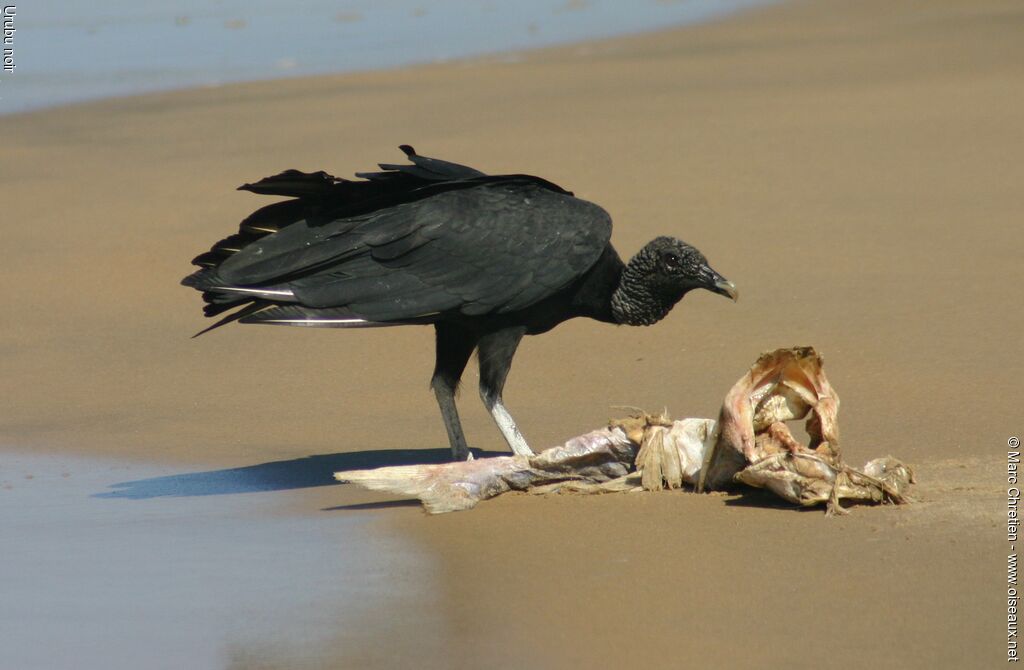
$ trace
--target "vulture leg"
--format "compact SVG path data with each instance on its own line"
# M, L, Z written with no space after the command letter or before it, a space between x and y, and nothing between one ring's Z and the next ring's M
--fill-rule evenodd
M463 329L450 324L439 323L435 325L436 335L436 362L431 384L439 405L449 439L453 461L465 461L469 456L469 450L461 425L455 401L455 394L461 377L478 339Z
M502 401L502 392L515 352L525 332L525 328L510 328L483 336L479 342L480 394L482 399L512 451L518 455L530 456L534 453L526 442Z

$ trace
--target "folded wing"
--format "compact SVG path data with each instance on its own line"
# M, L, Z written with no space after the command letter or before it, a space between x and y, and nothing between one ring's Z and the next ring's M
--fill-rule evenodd
M542 180L526 176L490 177L464 166L418 157L412 176L396 166L381 166L389 171L365 176L382 180L413 180L429 193L403 197L381 208L332 219L329 206L305 208L303 217L284 226L271 227L258 220L249 227L275 229L234 248L222 259L185 279L185 283L206 292L209 312L246 304L243 321L348 327L355 325L428 322L437 315L456 312L466 315L499 314L523 309L555 293L584 274L600 256L610 238L611 222L604 210ZM320 187L330 190L329 179L315 175L306 182L285 174L277 185L308 200L326 196L309 195ZM285 209L290 201L273 205L286 214L298 214Z

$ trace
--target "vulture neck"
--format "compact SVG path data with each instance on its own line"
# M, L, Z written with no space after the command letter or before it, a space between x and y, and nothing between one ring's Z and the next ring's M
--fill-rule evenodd
M683 294L675 295L666 295L655 291L649 279L653 270L654 258L643 250L637 253L623 269L617 285L610 298L610 311L615 323L634 326L645 326L654 324L664 318L681 298Z
M632 258L628 265L624 264L615 250L609 244L604 253L582 281L574 295L575 314L608 323L627 325L651 325L664 318L682 296L670 296L658 295L645 278L650 275L653 260L643 250Z

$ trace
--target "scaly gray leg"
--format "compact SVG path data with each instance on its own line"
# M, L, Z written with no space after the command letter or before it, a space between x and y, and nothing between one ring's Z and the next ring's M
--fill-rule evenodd
M442 414L449 440L453 461L467 461L470 452L464 436L454 398L455 387L435 377L432 381L432 387Z
M459 461L468 459L470 452L464 436L455 401L455 394L462 374L476 344L476 338L460 328L446 324L437 324L435 328L436 332L436 363L431 382L445 425L449 440L453 460Z
M510 414L503 404L502 397L503 388L516 350L526 330L522 328L511 328L484 336L479 342L480 396L512 451L518 455L529 456L534 454L519 430Z

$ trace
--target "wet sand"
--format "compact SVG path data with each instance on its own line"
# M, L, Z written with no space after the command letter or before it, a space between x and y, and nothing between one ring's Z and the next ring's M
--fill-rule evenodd
M3 564L5 575L0 623L4 669L154 668L223 668L241 662L267 647L279 656L309 659L337 638L339 630L350 636L378 635L384 610L390 622L431 631L415 614L437 598L434 560L413 539L379 531L366 516L282 512L282 503L301 494L263 485L245 474L197 469L184 474L174 467L55 454L14 456L7 453L0 463L0 525L4 530Z
M235 667L396 667L609 667L631 663L670 668L691 662L710 667L814 666L854 663L884 667L980 667L1004 659L1005 440L1021 433L1022 325L1020 108L1024 98L1024 12L1012 1L833 1L768 7L715 24L528 54L520 63L478 61L123 99L5 118L0 180L6 235L0 273L7 310L0 336L1 443L6 449L156 462L183 470L256 467L275 483L279 513L365 518L382 533L404 535L434 562L435 599L419 614L430 628L383 610L376 635L339 634L300 653L271 643L234 657ZM325 486L318 467L410 459L410 455L367 451L442 448L447 441L427 384L433 360L430 329L350 332L233 327L190 341L202 325L197 295L176 285L192 258L266 200L232 188L289 167L341 175L400 158L396 144L490 171L538 173L603 205L617 222L613 242L627 256L656 234L674 234L698 246L742 291L738 305L709 294L688 296L663 323L639 330L575 321L523 344L505 395L529 442L540 448L601 425L619 404L670 410L674 416L714 416L725 392L762 350L809 343L825 354L828 374L842 399L843 448L853 464L890 452L919 467L921 503L907 508L862 508L839 520L777 506L763 498L672 493L588 498L507 496L468 512L435 518L349 487ZM476 397L471 367L460 407L471 445L497 451L504 445Z

